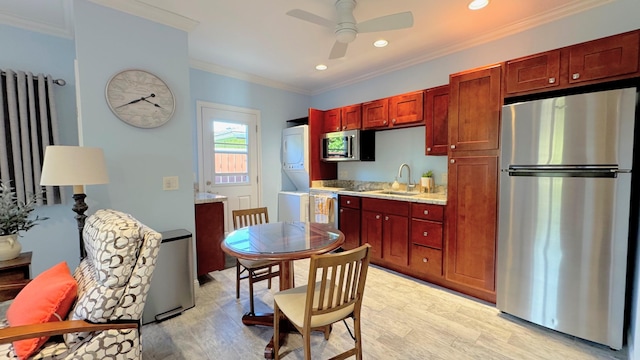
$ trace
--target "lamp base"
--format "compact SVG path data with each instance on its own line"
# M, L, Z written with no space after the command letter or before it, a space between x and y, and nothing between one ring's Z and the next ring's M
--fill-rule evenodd
M82 233L87 216L84 214L88 209L88 205L84 201L86 194L82 193L74 193L73 196L75 203L72 209L77 215L75 217L77 221L78 230L79 234L80 256L80 260L85 259L86 255Z

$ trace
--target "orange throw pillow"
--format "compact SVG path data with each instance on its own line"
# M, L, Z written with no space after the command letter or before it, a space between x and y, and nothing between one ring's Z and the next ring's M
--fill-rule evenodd
M77 295L77 283L71 274L66 262L62 262L41 273L28 283L18 294L7 310L6 317L10 326L16 326L59 321L66 318ZM47 341L49 337L42 337L12 342L14 350L19 359L25 359L34 354ZM60 318L53 314L57 314Z

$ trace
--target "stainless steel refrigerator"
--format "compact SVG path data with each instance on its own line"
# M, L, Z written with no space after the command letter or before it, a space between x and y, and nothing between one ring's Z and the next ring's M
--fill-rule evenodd
M552 329L617 349L622 348L624 316L635 112L637 88L628 88L559 97L506 105L502 108L501 161L496 289L498 310Z

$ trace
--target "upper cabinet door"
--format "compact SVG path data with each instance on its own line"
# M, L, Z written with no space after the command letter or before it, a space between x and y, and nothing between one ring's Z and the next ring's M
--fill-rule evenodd
M388 126L389 104L388 98L384 98L386 99L382 99L364 103L362 105L362 125L363 129L384 128Z
M342 130L352 130L361 129L362 119L361 104L354 105L348 106L341 108L342 120Z
M638 67L640 39L640 32L635 31L588 42L569 47L569 83L578 83L598 79L623 75L638 72Z
M429 89L425 92L425 155L447 155L448 147L448 122L449 100L449 84L435 88Z
M391 127L405 124L410 124L419 123L424 121L424 91L415 92L391 97L389 101L389 111L390 125Z
M328 110L324 112L323 133L333 132L341 130L341 113L340 108Z
M495 65L450 75L449 139L451 151L479 150L497 150L499 143L500 110L502 101L501 92L501 82L502 64Z
M510 94L515 93L533 90L557 87L560 83L560 49L513 60L506 62L505 75L505 81L506 93Z

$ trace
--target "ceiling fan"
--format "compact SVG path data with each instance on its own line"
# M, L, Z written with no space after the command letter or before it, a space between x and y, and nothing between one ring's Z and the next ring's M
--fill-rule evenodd
M354 41L358 33L364 33L393 30L407 28L413 26L413 16L410 11L388 15L357 23L353 15L353 11L356 5L356 0L337 0L335 4L337 12L337 22L319 16L300 9L294 9L287 12L287 15L322 26L334 29L336 36L336 41L333 46L330 53L329 59L337 59L345 56L346 54L348 43Z

